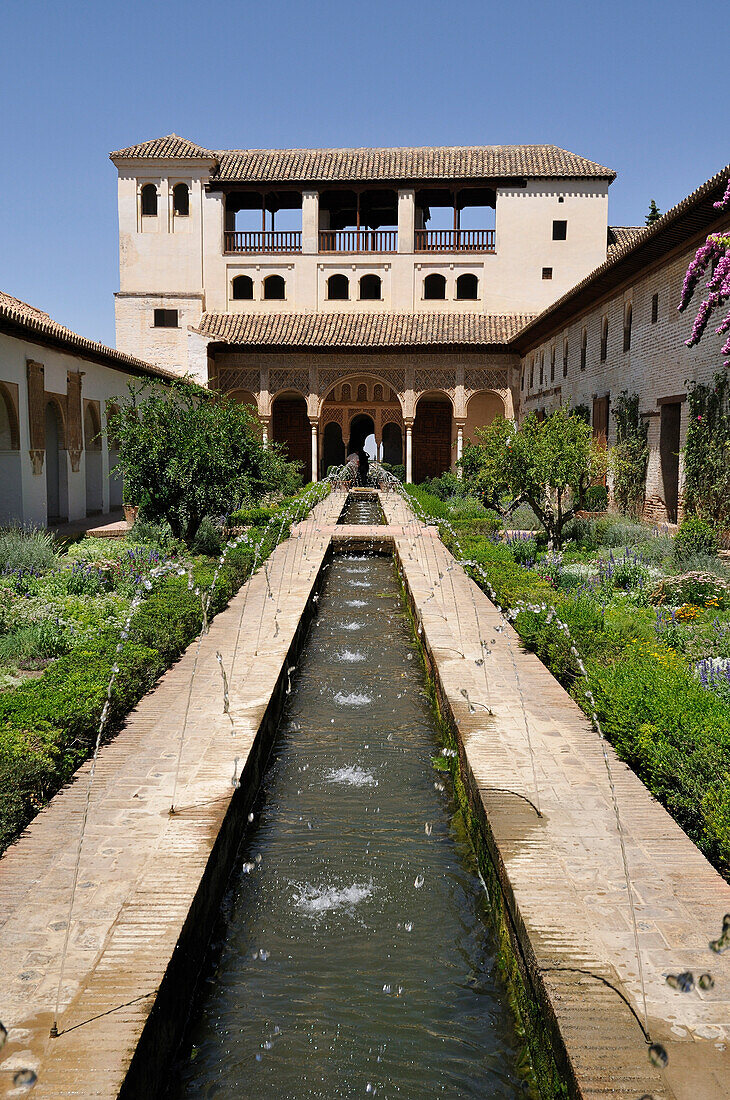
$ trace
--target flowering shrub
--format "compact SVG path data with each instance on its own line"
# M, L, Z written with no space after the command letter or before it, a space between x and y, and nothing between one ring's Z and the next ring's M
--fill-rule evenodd
M703 519L721 527L730 527L730 385L727 375L721 372L715 376L712 386L692 382L688 388L688 424L685 448L685 487L684 496L686 509Z

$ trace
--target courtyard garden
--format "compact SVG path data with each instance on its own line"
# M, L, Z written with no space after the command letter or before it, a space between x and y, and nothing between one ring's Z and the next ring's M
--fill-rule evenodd
M525 447L522 471L514 466L522 432L503 422L484 432L481 442L466 452L462 480L448 474L427 485L407 487L412 501L424 515L438 521L442 538L459 559L476 563L467 570L510 614L525 645L535 652L591 718L595 710L602 733L724 876L730 876L730 562L719 553L718 531L709 512L690 512L676 532L617 512L586 515L583 508L598 466L612 457L593 454L589 428L582 432L575 416L560 414L568 429L562 433L557 415L536 447ZM526 425L536 444L545 428L537 422ZM566 446L565 466L560 470L559 454ZM512 453L498 460L499 449Z

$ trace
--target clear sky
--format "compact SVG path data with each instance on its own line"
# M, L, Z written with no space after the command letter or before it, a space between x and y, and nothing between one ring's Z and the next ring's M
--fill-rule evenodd
M108 151L174 131L210 148L249 147L553 143L616 169L619 177L610 189L610 223L641 225L652 197L664 211L730 161L730 113L727 107L721 45L728 35L726 3L559 0L549 3L482 0L278 0L158 0L0 0L0 288L28 301L84 335L114 344L113 293L118 287L116 176Z

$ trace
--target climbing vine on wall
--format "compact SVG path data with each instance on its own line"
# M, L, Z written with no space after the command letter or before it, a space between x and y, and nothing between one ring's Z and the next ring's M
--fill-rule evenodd
M616 443L611 453L611 466L613 473L613 495L618 508L624 513L638 518L642 511L644 501L646 476L649 456L647 423L639 416L639 396L624 390L615 401L613 411L616 427Z
M718 372L712 385L690 384L688 394L688 425L685 449L685 505L688 512L693 512L710 522L724 528L730 528L730 381L726 373Z

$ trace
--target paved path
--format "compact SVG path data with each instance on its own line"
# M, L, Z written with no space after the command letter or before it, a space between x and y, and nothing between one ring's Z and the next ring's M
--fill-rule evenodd
M669 1066L662 1074L649 1063L644 1035L620 993L642 1019L643 1007L620 851L601 745L580 711L535 657L522 652L512 628L500 632L498 611L453 561L432 527L422 527L398 497L382 494L388 526L334 530L344 497L340 494L325 501L271 557L267 576L260 570L216 619L202 642L183 753L175 816L168 814L195 644L136 708L123 731L100 754L82 859L61 1008L61 1037L48 1039L89 765L52 801L0 863L0 1015L11 1034L0 1064L0 1095L11 1095L12 1070L29 1066L38 1071L37 1097L116 1097L155 1000L164 1001L163 977L191 926L206 921L205 896L229 833L231 800L253 795L261 764L255 740L330 541L349 533L367 542L392 538L446 702L458 723L463 763L486 815L485 830L503 881L526 963L557 1023L578 1094L588 1097L718 1100L730 1096L730 952L719 957L708 950L730 908L730 889L630 771L609 753L623 823L637 915L651 1033L669 1052ZM665 976L687 970L714 975L714 989L683 994L667 986ZM222 711L218 649L230 674L232 722ZM493 652L480 668L482 636ZM525 727L526 717L534 752L535 783ZM244 769L242 790L231 785Z

